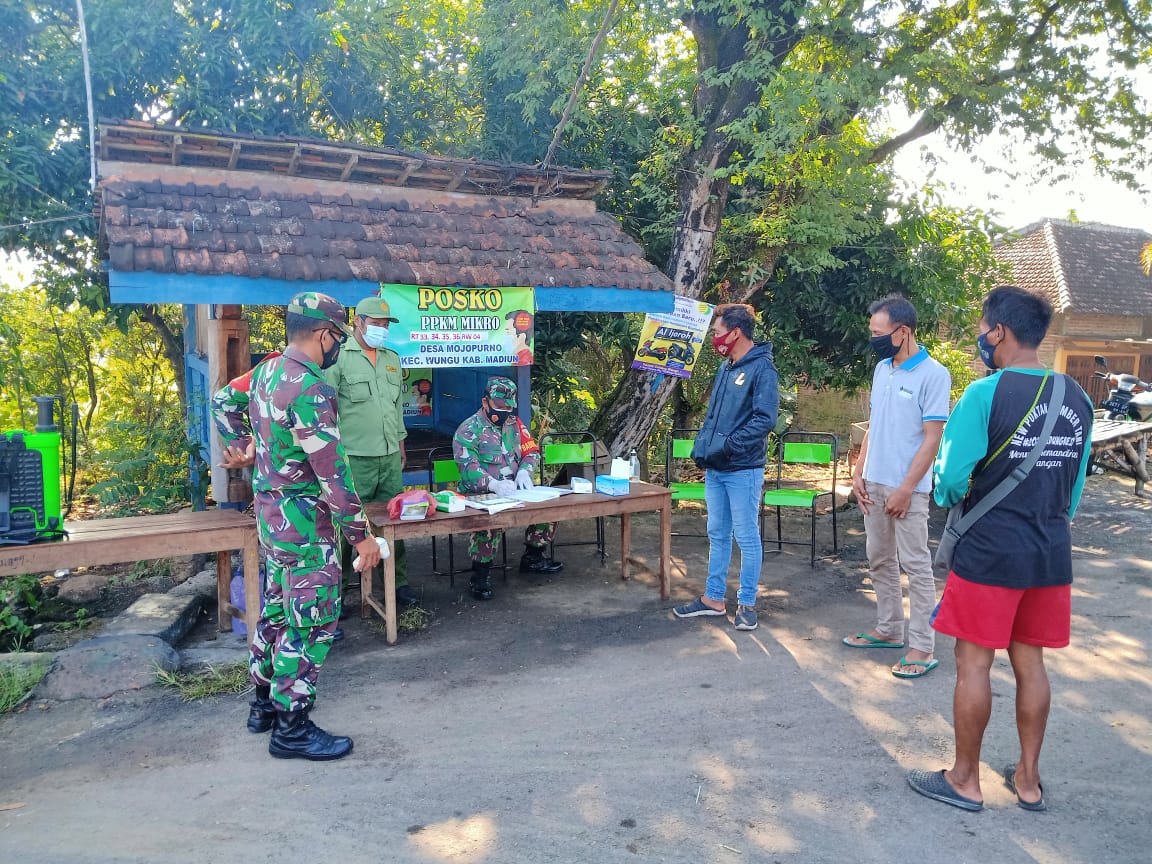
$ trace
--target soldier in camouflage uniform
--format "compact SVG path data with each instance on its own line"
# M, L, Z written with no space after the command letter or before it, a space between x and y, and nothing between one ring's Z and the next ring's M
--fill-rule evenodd
M279 758L337 759L352 751L352 739L328 734L309 720L318 673L330 649L339 614L341 573L336 532L339 528L360 554L362 568L379 562L380 552L355 493L337 427L336 392L324 380L321 370L333 365L350 330L344 308L335 299L312 291L293 296L286 314L287 347L282 355L262 362L252 374L248 390L230 383L214 396L214 421L227 445L225 467L255 464L253 482L259 541L268 561L264 606L252 640L250 672L257 691L247 725L251 732L273 731L268 752Z
M505 377L492 377L484 390L481 409L458 426L453 441L454 456L460 471L459 490L466 494L490 492L507 496L517 489L532 488L534 472L540 461L539 446L521 420L515 416L517 387L513 381ZM501 540L501 533L482 531L471 534L469 548L472 561L471 592L477 600L490 600L493 596L490 579L490 570ZM525 533L525 550L520 562L520 571L535 573L556 573L564 566L546 556L544 550L553 538L556 525L545 523L529 526Z

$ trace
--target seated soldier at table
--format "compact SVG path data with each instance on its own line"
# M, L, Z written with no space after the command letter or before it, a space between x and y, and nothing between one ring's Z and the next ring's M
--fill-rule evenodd
M453 441L454 456L460 471L459 491L465 494L490 493L505 495L533 487L533 473L541 458L539 446L521 420L515 416L517 388L511 378L493 377L487 383L478 412L465 420L456 431ZM478 600L493 599L489 570L501 543L501 533L481 530L470 535L469 551L472 562L471 593ZM519 565L522 572L551 574L560 571L563 565L547 556L544 551L554 536L555 525L547 523L529 526L525 533L525 549Z

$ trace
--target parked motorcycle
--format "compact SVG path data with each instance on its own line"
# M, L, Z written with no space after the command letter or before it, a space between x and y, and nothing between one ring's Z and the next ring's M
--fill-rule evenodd
M668 359L672 361L680 361L686 366L692 364L695 358L695 352L692 345L673 342L668 348Z
M1100 407L1106 412L1106 418L1110 420L1119 420L1148 421L1152 420L1152 384L1141 380L1137 375L1112 373L1108 368L1106 358L1095 354L1094 363L1104 371L1094 371L1093 377L1108 382L1110 389L1109 397L1100 403Z
M651 357L662 362L666 359L669 350L664 346L659 346L653 347L653 340L646 340L638 352L638 357Z

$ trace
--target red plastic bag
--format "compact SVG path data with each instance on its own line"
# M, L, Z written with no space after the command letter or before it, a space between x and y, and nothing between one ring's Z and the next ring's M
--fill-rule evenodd
M387 505L390 519L402 519L407 520L424 518L436 508L436 501L426 490L408 490L392 498Z

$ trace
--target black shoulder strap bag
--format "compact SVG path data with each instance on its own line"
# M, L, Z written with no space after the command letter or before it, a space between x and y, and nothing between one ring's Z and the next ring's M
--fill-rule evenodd
M1053 388L1044 424L1035 444L1029 452L1025 460L966 513L962 511L967 497L950 508L943 533L934 557L934 567L946 573L950 571L957 543L966 531L1007 496L1028 476L1048 442L1063 403L1065 388L1065 378L1061 373L1053 377ZM1004 449L1019 430L1037 403L1051 370L1045 372L1036 397L1015 430L986 462L985 467Z

